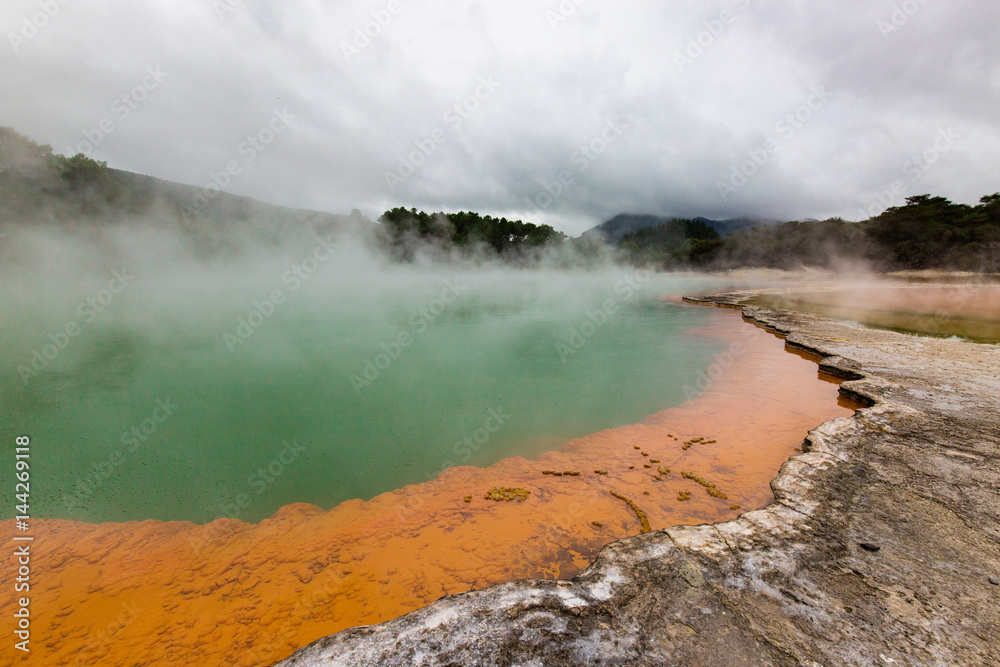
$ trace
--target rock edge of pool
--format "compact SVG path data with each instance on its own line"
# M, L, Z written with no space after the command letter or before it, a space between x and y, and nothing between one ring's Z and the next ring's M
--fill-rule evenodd
M624 539L606 546L589 568L571 581L522 580L444 598L425 608L385 623L346 630L316 641L277 665L684 665L1000 664L1000 528L1000 346L872 330L792 311L742 307L744 318L786 336L786 346L820 355L820 370L845 378L840 391L869 405L852 416L822 424L808 434L801 453L788 460L772 483L775 503L721 524L676 527ZM741 301L762 293L763 289L686 299L695 303L740 308Z

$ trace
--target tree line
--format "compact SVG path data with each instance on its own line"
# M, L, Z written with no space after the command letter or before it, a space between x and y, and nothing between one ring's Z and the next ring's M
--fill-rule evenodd
M878 271L936 269L1000 273L1000 192L982 197L977 205L956 204L943 197L926 194L907 198L905 203L859 223L836 218L759 226L723 237L703 220L672 220L625 235L610 250L623 263L659 269L723 270L746 267L793 269L804 267L832 268L860 261ZM0 126L0 222L19 223L40 219L124 218L147 211L158 201L177 218L196 226L248 223L257 218L289 222L320 217L323 225L343 222L340 216L286 210L227 195L211 211L191 213L186 204L196 189L110 169L103 163L81 154L70 157L54 154L50 145L40 145L11 129ZM524 265L542 257L559 255L558 263L586 264L607 255L600 239L571 239L551 226L464 211L457 213L432 213L398 207L385 212L374 227L358 213L349 217L354 227L372 232L376 245L394 261L412 261L420 250L439 260L463 256L489 256Z
M431 213L398 207L385 212L379 219L379 225L376 235L378 245L391 258L397 261L412 261L418 252L424 252L434 256L460 254L488 254L502 259L521 260L545 248L564 244L569 237L549 226L471 212L445 213Z
M1000 273L1000 197L999 193L982 197L978 205L956 204L941 196L920 195L907 198L905 205L893 207L866 221L852 222L837 218L820 221L793 221L775 225L762 225L719 238L687 225L688 221L681 221L690 232L689 237L679 243L676 231L657 228L626 235L618 243L620 256L627 262L666 270L677 269L719 270L754 267L792 270L805 267L835 268L860 262L878 271L940 269Z

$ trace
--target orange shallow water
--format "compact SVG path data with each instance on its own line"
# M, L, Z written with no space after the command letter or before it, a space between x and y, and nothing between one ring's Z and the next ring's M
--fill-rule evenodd
M32 521L31 655L14 650L12 635L0 644L0 661L6 664L55 665L269 665L310 642L345 628L387 620L421 607L445 595L519 578L570 578L586 566L603 545L641 531L635 512L609 492L623 493L645 511L654 530L675 525L725 520L773 501L769 483L781 465L800 446L807 431L825 421L850 414L853 407L839 400L836 383L818 380L816 362L783 351L783 341L742 321L737 313L718 310L708 328L691 332L730 340L705 377L675 378L678 383L707 391L680 406L648 417L643 423L607 430L574 441L533 461L511 457L485 469L458 467L446 470L433 481L386 493L367 502L352 500L327 511L304 504L291 505L256 525L224 518L202 527L185 522L150 521L99 525L57 520ZM11 555L0 572L0 618L13 619L15 558ZM521 487L531 492L524 502L493 502L483 496L493 486ZM713 498L697 483L680 475L688 470L717 485L729 499ZM542 476L541 470L580 471L579 477ZM682 449L683 441L698 437L717 442ZM653 478L659 465L672 470L661 482ZM7 536L15 532L11 521L0 523ZM690 491L691 500L678 501L679 491Z

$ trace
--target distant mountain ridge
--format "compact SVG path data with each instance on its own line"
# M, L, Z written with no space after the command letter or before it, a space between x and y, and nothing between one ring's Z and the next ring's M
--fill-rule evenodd
M644 229L661 225L668 222L685 219L674 216L670 217L642 214L634 214L622 213L583 233L580 237L585 239L599 236L612 243L616 243L624 236ZM723 220L714 220L703 217L690 218L694 222L701 222L713 228L723 237L739 231L759 226L780 224L779 220L746 217Z

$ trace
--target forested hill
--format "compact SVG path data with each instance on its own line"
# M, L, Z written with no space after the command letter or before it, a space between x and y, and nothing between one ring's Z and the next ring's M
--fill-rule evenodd
M658 227L671 222L685 219L652 215L630 214L620 214L585 232L580 237L586 239L601 238L609 242L617 243L626 235L635 233L648 228ZM700 217L685 220L692 222L701 222L714 229L722 236L756 226L778 224L779 221L761 218L753 218L745 217L722 220L716 220Z
M144 217L177 224L204 243L213 243L220 233L245 230L265 240L277 240L284 234L305 228L318 232L374 226L358 213L341 216L274 205L223 192L217 187L196 187L114 169L81 154L71 157L54 154L50 146L38 144L11 129L0 127L0 224L33 224L47 222L74 224L88 220L114 223Z
M672 253L680 253L690 257L691 249L706 241L718 241L721 237L715 229L702 220L683 220L671 219L652 227L646 227L622 236L618 243L621 254L626 261L639 265L654 264Z
M944 269L980 272L1000 272L1000 193L983 197L978 205L956 204L943 197L923 195L908 198L904 206L894 207L869 220L855 223L836 218L821 221L793 222L744 230L720 239L690 241L679 248L651 237L637 248L627 246L625 237L620 244L624 256L665 269L688 268L713 270L752 267L791 269L806 267L834 268L858 262L880 271L935 269Z

